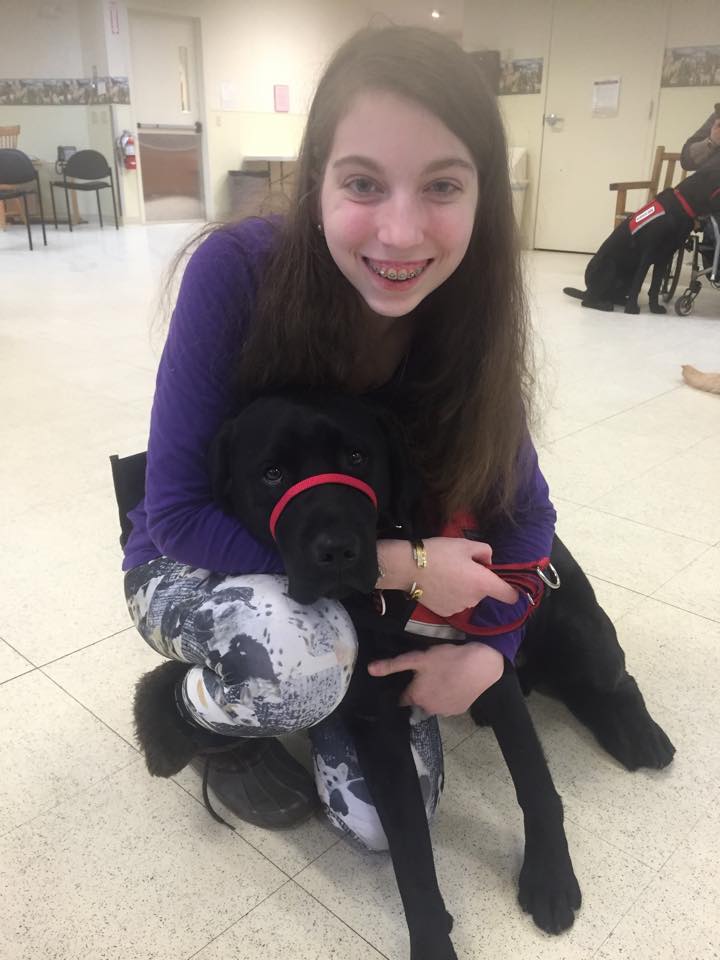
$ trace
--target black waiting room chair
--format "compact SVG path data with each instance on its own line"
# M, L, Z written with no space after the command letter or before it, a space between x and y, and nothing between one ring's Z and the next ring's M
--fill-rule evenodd
M137 506L144 497L145 489L145 477L147 461L147 455L145 451L121 458L114 454L110 456L113 485L118 508L121 532L120 543L123 548L129 536L132 526L128 518L128 513Z
M94 191L96 195L100 226L103 227L103 221L100 200L100 190L111 189L116 230L119 229L113 173L104 156L98 151L88 149L75 152L63 165L63 179L50 182L55 229L58 225L54 193L56 187L64 189L65 193L69 230L73 230L70 208L69 191Z
M17 149L5 148L0 150L0 202L12 199L22 199L24 210L24 215L28 236L29 248L33 251L32 237L27 196L37 194L43 237L43 244L47 245L44 215L38 174L27 154Z
M114 454L110 456L113 485L118 508L121 531L120 543L123 547L131 531L131 524L128 518L128 513L137 506L144 497L145 489L145 477L147 461L147 455L145 451L121 458Z

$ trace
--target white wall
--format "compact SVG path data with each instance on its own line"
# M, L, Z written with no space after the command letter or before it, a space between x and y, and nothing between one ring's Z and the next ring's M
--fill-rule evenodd
M0 44L0 75L5 78L29 79L34 78L76 78L84 75L78 0L0 0L0 26L2 30L2 40Z

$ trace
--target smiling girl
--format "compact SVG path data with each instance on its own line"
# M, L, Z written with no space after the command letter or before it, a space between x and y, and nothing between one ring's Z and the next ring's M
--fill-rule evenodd
M331 599L301 607L288 597L279 556L258 543L212 501L206 455L214 434L254 391L289 385L319 386L378 396L401 419L439 524L460 510L474 512L485 542L439 536L425 540L426 565L420 569L407 540L380 540L378 556L382 587L406 591L419 581L425 606L443 617L473 607L473 623L501 628L487 643L439 644L422 654L413 651L370 668L375 675L414 670L405 700L414 710L413 745L429 818L437 807L444 774L437 714L461 714L498 678L516 653L523 634L510 627L525 611L528 601L486 567L488 562L525 563L549 554L556 517L529 436L526 318L502 124L493 98L472 60L452 41L419 28L364 30L339 49L317 87L298 161L294 203L284 220L250 220L211 232L187 265L158 373L151 423L145 501L131 514L134 529L125 548L126 594L134 621L146 641L169 660L140 681L136 701L137 732L151 773L165 777L202 758L207 785L239 818L266 826L287 826L309 815L319 799L334 824L374 850L387 845L350 739L333 713L346 690L357 639L344 607ZM316 786L274 737L310 727Z

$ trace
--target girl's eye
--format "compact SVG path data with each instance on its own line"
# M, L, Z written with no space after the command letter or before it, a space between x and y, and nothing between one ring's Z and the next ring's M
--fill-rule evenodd
M370 196L378 192L379 192L377 185L371 179L364 177L357 177L347 182L346 186L350 189L351 192L361 196Z
M367 456L362 452L358 450L353 450L349 455L349 460L352 465L357 466L364 464L367 460Z
M282 470L279 467L273 466L264 471L263 478L268 484L277 484L281 482L283 478Z
M428 188L430 192L443 197L450 197L460 191L460 187L456 184L447 180L439 180L433 182Z

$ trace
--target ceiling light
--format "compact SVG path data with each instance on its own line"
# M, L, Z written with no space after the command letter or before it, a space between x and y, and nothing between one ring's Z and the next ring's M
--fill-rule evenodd
M436 10L438 9L433 9L431 12L431 17L434 19L439 19L441 15L440 11Z

